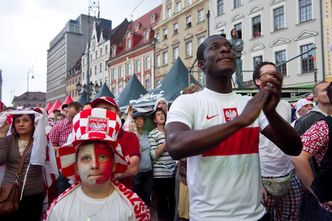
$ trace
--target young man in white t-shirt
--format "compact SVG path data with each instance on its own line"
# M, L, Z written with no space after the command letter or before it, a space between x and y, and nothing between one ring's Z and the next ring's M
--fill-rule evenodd
M149 210L142 200L133 192L114 179L114 173L119 173L124 172L127 168L127 163L121 152L121 148L117 141L117 135L121 126L121 121L117 114L105 109L95 108L84 110L76 115L73 121L73 128L74 140L58 149L58 166L63 175L69 178L75 177L77 183L69 188L53 202L47 214L46 220L52 221L69 220L67 221L96 220L100 221L107 220L126 220L130 221L143 220L150 220L151 218Z
M295 221L299 220L299 214L302 197L302 189L300 180L295 176L294 167L291 160L291 157L282 152L275 144L263 135L260 133L259 148L260 163L263 185L262 192L264 205L268 212L273 216L275 220L280 220ZM261 73L269 71L277 71L275 64L270 62L263 62L257 65L253 73L253 80L255 84L260 90L263 89L261 83L263 78L269 77ZM291 106L286 100L280 100L276 108L278 114L289 123L291 122Z
M198 66L206 73L206 88L199 92L187 95L182 95L175 100L171 107L167 117L166 134L166 143L170 154L175 159L187 158L187 178L190 200L190 220L194 221L247 220L268 220L265 209L261 202L261 183L258 150L259 135L260 131L279 146L284 152L290 155L299 155L302 146L300 138L289 124L276 113L275 108L280 99L282 80L282 76L275 72L267 72L271 77L262 80L263 90L257 93L253 98L236 94L232 89L232 78L235 68L235 53L230 43L223 36L215 35L207 38L198 48L197 54ZM261 114L262 109L266 115Z

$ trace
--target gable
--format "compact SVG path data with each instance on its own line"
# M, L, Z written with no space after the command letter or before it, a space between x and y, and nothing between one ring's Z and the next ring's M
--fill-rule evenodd
M259 51L264 49L265 47L265 45L260 43L256 43L258 44L254 44L250 49L251 52Z
M277 39L273 41L270 45L272 47L280 45L287 44L291 42L291 40L284 38L277 38Z
M313 37L318 35L318 32L311 31L307 30L302 31L299 35L296 36L294 40L296 41L308 38Z
M263 6L257 6L253 7L249 12L248 15L250 15L263 10Z

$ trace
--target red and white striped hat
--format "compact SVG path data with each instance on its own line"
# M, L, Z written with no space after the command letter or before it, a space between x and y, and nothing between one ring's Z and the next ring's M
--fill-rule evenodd
M96 99L91 102L91 107L94 108L95 108L95 106L99 103L104 102L109 104L115 107L118 111L120 110L115 100L110 97L106 96L101 96L103 97L100 97Z
M115 169L114 173L119 173L123 172L127 169L128 163L123 156L120 144L117 141L117 136L119 131L121 127L121 121L117 114L111 111L104 109L98 108L89 109L83 110L76 115L73 120L73 128L72 133L73 137L73 141L66 144L60 147L57 152L57 164L60 171L63 175L70 179L75 179L75 156L77 148L79 145L86 141L102 141L108 143L114 154Z

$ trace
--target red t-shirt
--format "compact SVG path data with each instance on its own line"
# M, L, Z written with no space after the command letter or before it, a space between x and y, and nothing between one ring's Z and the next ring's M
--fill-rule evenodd
M139 141L137 137L133 132L129 132L125 131L121 128L118 134L118 141L121 146L123 154L125 158L135 156L141 157L140 154L140 150ZM126 177L128 178L119 179L119 181L123 184L128 188L132 190L132 177Z

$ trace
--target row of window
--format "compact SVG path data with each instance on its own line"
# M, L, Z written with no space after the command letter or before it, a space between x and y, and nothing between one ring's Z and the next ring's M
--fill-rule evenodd
M175 4L175 9L174 14L179 13L182 9L182 3L181 1L177 1ZM166 12L166 18L170 18L172 15L172 9L171 7L167 7ZM188 6L192 5L193 1L194 0L186 0L186 5Z
M102 46L101 48L100 46L99 51L99 57L98 54L98 50L95 50L94 57L92 52L91 54L90 52L90 63L93 59L96 60L100 57L101 57L106 54L108 54L108 46L106 43L104 51ZM85 56L82 60L82 66L85 66L86 64L86 60Z
M134 71L136 73L141 73L142 71L141 60L134 60L135 70L133 70L132 65L132 63L128 63L124 65L120 65L119 67L111 69L111 80L115 80L117 77L118 75L120 78L124 78L125 76L129 76L133 75ZM152 65L151 64L151 56L145 56L143 59L143 66L144 70L143 71L151 70Z
M273 31L277 31L286 28L285 15L285 10L284 6L281 6L274 9L273 10ZM301 4L300 5L300 21L302 22L307 21L312 19L312 7L311 0L300 0ZM257 15L257 16L251 18L252 39L258 37L262 35L262 22L261 15ZM242 39L242 23L238 23L234 25L234 27L238 32L238 37ZM224 31L223 29L222 32Z
M201 9L197 11L197 23L202 22L205 20L204 10L202 9ZM192 17L193 16L189 15L185 18L185 27L187 28L191 28L192 26ZM179 29L178 22L177 22L173 24L173 35L175 35L179 33ZM162 32L163 40L166 40L168 37L168 29L169 28L165 27ZM160 34L158 33L157 32L155 37L158 42L160 42Z
M304 73L313 72L315 68L315 57L311 51L307 53L304 52L306 52L310 50L313 46L312 42L311 44L308 44L300 46L300 54L305 53L301 56L301 73ZM275 51L275 63L279 72L285 76L287 76L287 65L285 62L287 61L287 57L286 50ZM260 63L263 61L263 57L264 56L261 55L253 57L253 67L255 67Z
M168 64L168 50L165 50L160 53L162 54L157 54L156 57L156 66L157 68ZM193 56L193 41L191 40L185 42L185 57L187 58ZM172 47L172 61L174 62L179 56L179 45ZM198 38L198 45L199 45L206 39L204 38L206 37L202 36Z

